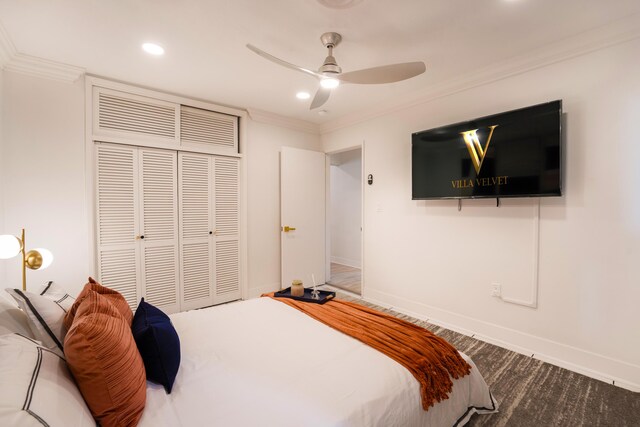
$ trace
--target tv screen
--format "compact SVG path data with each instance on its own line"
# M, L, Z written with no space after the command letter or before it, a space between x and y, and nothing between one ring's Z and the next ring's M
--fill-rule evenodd
M412 134L412 196L413 200L453 198L483 198L561 196L561 128L562 100L551 102L424 131Z

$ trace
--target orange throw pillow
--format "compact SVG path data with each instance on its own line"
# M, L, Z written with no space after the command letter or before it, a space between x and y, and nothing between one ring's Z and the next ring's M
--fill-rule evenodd
M124 427L137 425L146 403L146 379L145 368L130 329L130 324L115 307L106 296L85 288L84 296L76 308L74 321L64 340L64 351L67 363L92 414L102 427Z
M90 277L89 277L88 282L76 299L76 300L65 316L64 325L67 330L71 327L78 308L82 301L89 291L93 291L103 296L123 315L129 326L131 326L133 315L132 311L125 299L120 293L112 289L103 286Z

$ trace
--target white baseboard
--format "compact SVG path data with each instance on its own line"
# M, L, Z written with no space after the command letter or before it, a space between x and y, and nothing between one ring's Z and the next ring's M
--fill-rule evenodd
M640 366L551 340L529 334L502 326L438 308L376 290L366 289L364 300L463 334L540 360L616 386L636 392L640 392Z
M351 259L347 258L339 257L335 256L331 256L331 262L355 268L361 268L361 264L360 260Z
M271 285L252 288L251 286L248 290L248 292L247 299L251 299L260 297L262 294L276 291L280 290L281 286L280 282L275 284L271 284Z

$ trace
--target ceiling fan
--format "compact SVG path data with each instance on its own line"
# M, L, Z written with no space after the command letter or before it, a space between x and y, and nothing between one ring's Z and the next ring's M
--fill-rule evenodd
M316 93L310 106L310 110L320 107L327 101L333 88L337 87L341 83L364 84L380 84L391 83L408 79L424 73L426 69L424 62L412 62L392 64L343 73L333 54L333 49L342 41L342 36L334 32L326 32L320 38L321 42L328 50L328 55L319 69L315 71L295 65L280 59L250 44L245 45L251 50L261 56L282 66L308 74L320 80L320 87Z

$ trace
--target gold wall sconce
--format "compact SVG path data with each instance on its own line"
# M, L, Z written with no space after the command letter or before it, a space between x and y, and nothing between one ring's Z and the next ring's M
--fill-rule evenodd
M53 256L50 251L44 248L38 248L27 251L25 241L25 229L22 228L21 237L10 235L0 235L0 259L9 259L21 254L22 256L22 289L26 292L26 269L37 270L41 270L47 268L53 262Z

